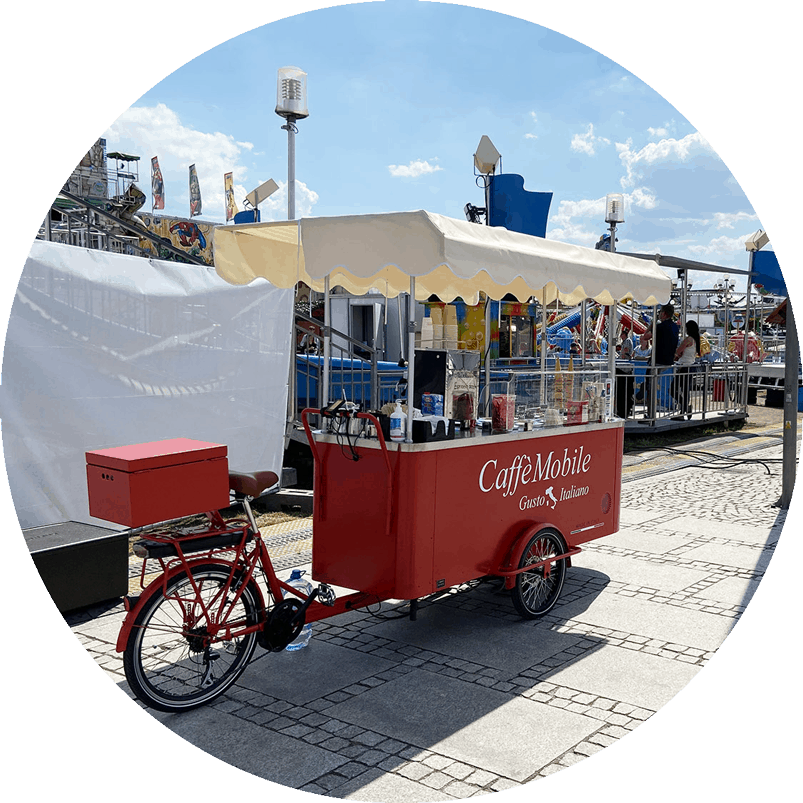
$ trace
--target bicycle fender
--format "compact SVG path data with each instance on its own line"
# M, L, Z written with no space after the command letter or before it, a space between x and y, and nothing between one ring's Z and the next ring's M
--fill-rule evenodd
M547 521L543 521L534 523L523 530L512 542L506 559L500 568L505 569L513 569L518 567L526 546L532 537L542 530L547 529L555 530L563 538L560 528ZM516 579L508 577L506 580L506 587L512 588ZM566 558L567 563L567 567L571 567L571 558Z
M127 613L123 621L117 640L115 648L117 652L124 652L134 623L140 611L153 596L162 593L163 589L178 575L186 573L187 569L191 570L196 565L202 565L216 564L230 570L231 564L224 561L218 561L207 559L200 559L189 562L185 565L179 565L165 573L159 575L145 587L134 605Z

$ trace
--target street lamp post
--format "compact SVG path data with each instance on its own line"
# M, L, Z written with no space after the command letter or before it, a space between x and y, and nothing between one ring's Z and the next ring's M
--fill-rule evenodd
M615 415L616 382L615 375L615 367L616 355L615 346L617 322L617 311L618 299L614 298L613 303L609 308L608 321L608 368L611 381L610 406L610 416ZM624 222L624 202L623 195L618 193L607 194L605 221L610 227L610 244L609 248L611 253L615 252L615 244L616 224Z
M307 105L307 74L299 68L290 66L278 69L277 86L277 96L275 112L286 120L282 128L288 132L287 220L296 220L295 207L295 135L297 131L296 122L309 116ZM323 344L324 358L320 405L322 407L328 404L329 384L329 369L331 342L330 327L329 276L325 280ZM310 314L312 309L312 291L310 287Z
M295 220L295 136L297 129L295 124L298 120L306 118L309 114L307 107L307 74L297 67L284 67L279 69L277 83L277 100L275 112L287 121L281 128L288 131L288 220Z

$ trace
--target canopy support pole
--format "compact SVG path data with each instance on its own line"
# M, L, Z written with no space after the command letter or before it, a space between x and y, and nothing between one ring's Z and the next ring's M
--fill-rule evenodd
M330 305L330 278L328 274L324 278L324 342L322 394L321 408L327 407L329 403L330 355L331 353L331 328Z
M607 335L608 347L608 369L610 381L609 412L609 418L614 417L616 409L615 404L616 379L615 377L616 355L615 344L616 338L618 305L614 299L614 304L608 307Z
M748 375L747 365L749 361L749 328L751 279L748 275L746 287L743 339L743 365L742 374L743 380L740 392L739 405L745 409L747 405ZM752 274L753 262L754 251L749 252L749 267ZM759 328L756 330L757 348L758 346L758 338L761 333ZM787 309L789 306L789 302L787 302Z
M490 415L490 390L491 374L490 370L491 356L491 323L490 319L491 309L491 302L490 297L486 292L485 299L485 312L484 316L485 332L484 339L485 357L484 361L485 381L485 403L482 414L486 416Z
M587 326L586 320L587 310L587 299L584 298L581 302L581 319L580 342L581 364L584 369L586 364Z
M407 364L408 370L407 399L407 411L406 442L412 443L413 412L415 376L415 276L410 276L410 289L408 301L408 356Z
M648 402L648 415L652 420L652 426L655 426L657 418L658 378L656 371L656 351L657 321L659 313L659 306L653 305L652 328L650 366L650 375L652 378L650 385L650 398Z
M540 397L541 405L545 410L549 405L546 398L546 384L547 352L548 348L547 341L547 317L546 292L542 288L542 296L540 305L541 309L541 340L540 363Z

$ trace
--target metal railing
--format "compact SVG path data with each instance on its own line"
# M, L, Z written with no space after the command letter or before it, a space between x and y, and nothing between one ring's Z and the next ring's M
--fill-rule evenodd
M644 372L630 373L618 365L616 397L621 417L644 424L653 425L665 420L708 421L727 416L735 416L747 413L747 388L748 382L747 365L740 363L718 362L703 362L687 367L674 366L669 368L645 366Z
M406 398L406 367L379 360L379 350L344 333L330 329L329 400L323 399L324 329L322 322L296 310L292 342L288 421L300 425L300 413L305 407L318 408L328 401L342 398L360 405L363 410L376 410L398 398Z

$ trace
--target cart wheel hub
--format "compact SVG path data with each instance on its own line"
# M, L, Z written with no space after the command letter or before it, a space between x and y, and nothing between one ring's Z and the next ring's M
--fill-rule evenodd
M186 636L189 648L191 652L196 653L202 652L207 647L210 642L209 633L205 627L201 627L188 630Z

